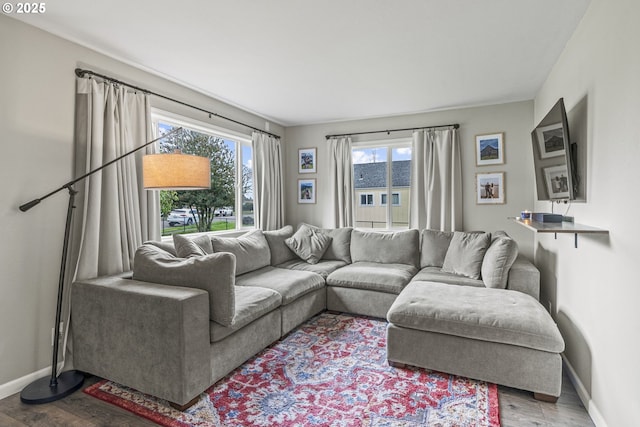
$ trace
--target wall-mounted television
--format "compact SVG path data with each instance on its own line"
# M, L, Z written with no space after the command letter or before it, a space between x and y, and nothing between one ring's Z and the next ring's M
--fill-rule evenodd
M549 200L554 201L573 200L577 197L578 179L576 167L576 144L571 144L567 117L563 99L561 97L531 133L534 159L537 195L538 200Z

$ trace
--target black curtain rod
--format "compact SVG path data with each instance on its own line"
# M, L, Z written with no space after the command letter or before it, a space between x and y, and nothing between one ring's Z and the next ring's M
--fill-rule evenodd
M398 129L394 129L374 131L359 132L330 135L326 135L326 139L349 136L369 134L383 133L387 133L403 131L426 129L433 129L447 127L451 127L455 129L459 129L460 125L456 123L456 124L441 125L435 126L417 127Z
M281 138L280 136L233 119L201 108L169 97L119 80L111 77L100 74L90 70L75 68L75 74L79 77L84 77L88 74L118 84L149 94L168 100L187 107L209 114L209 117L214 116L237 124L268 135L277 138Z

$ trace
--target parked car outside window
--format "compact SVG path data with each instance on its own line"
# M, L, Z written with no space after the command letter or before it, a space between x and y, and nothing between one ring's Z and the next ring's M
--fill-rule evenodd
M190 225L198 221L198 214L194 209L184 208L182 209L175 209L171 211L167 217L167 221L170 226L185 225Z
M217 216L232 216L233 214L233 209L226 207L222 208L218 208L214 210L214 215Z

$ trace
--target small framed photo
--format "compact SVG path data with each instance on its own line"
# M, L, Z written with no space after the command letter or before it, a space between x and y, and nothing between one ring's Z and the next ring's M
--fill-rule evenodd
M540 158L544 159L558 156L565 155L565 150L563 126L562 123L557 123L550 125L536 128L536 134L539 147Z
M543 169L544 173L545 181L548 193L550 199L568 199L570 196L569 188L568 171L566 164L565 165L561 165L549 167Z
M317 170L316 165L316 158L317 148L304 148L299 150L298 157L299 173L316 173Z
M492 172L490 173L476 173L476 182L477 204L506 204L505 189L505 172Z
M477 166L493 165L505 163L504 156L504 133L494 133L496 134L478 135L476 137L476 162Z
M316 203L316 179L298 179L297 191L298 193L298 204L312 204Z

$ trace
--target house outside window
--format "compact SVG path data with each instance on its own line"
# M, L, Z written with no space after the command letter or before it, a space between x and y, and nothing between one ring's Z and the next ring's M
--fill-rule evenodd
M210 231L227 231L254 227L252 151L251 140L247 137L224 130L205 123L166 113L154 112L152 116L155 135L159 137L178 127L184 127L182 131L159 141L159 152L172 152L178 148L184 153L208 157L211 162L211 190L176 190L160 191L161 229L163 236Z
M354 192L358 201L354 214L354 226L359 228L396 229L409 228L409 198L411 170L411 141L406 139L382 141L373 143L355 143L352 149L352 154L354 173ZM392 203L386 203L390 198Z

